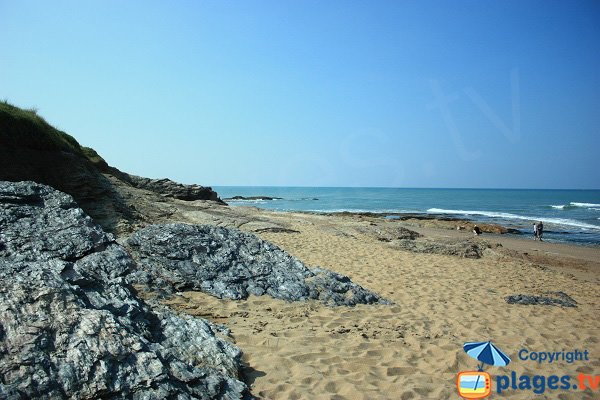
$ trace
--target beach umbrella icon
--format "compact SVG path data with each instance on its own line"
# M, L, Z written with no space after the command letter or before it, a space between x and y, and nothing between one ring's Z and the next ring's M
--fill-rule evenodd
M481 365L478 365L478 370L483 372L483 365L487 364L495 366L505 366L510 363L511 359L493 344L489 341L485 342L466 342L463 347L465 352L470 356L481 362Z
M478 371L483 371L483 365L487 364L495 366L506 366L511 362L510 358L489 341L485 342L468 342L463 345L463 349L467 354L481 362L478 366ZM474 388L477 388L478 383L481 376L478 374Z

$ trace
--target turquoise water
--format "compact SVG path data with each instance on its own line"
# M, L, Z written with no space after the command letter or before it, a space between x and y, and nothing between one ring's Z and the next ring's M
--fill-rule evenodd
M222 199L236 195L281 197L281 200L227 201L232 206L250 205L271 210L327 212L344 211L390 213L420 213L439 214L500 224L520 230L522 234L531 235L533 221L543 220L545 229L544 239L548 241L565 242L593 245L600 245L600 190L534 190L500 189L423 189L401 188L333 188L289 187L214 187Z

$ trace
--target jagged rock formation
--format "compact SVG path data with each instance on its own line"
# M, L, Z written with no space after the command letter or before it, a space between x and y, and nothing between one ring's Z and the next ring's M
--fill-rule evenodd
M163 179L150 179L129 174L125 174L124 180L133 186L138 188L148 190L160 194L164 196L187 201L204 200L210 200L224 204L215 191L209 188L194 184L190 185L184 185L165 178Z
M316 299L331 305L351 305L387 302L377 295L351 282L349 278L324 269L309 269L297 259L272 244L253 235L233 229L204 225L167 224L149 226L134 233L127 241L127 247L141 268L132 275L135 282L153 289L160 288L166 291L201 290L221 298L242 299L252 295L267 295L289 301Z
M129 175L109 165L92 149L83 147L71 136L54 128L33 111L23 110L0 101L0 180L15 181L33 181L49 185L73 196L82 209L106 230L110 232L129 231L135 229L137 222L143 222L154 219L137 208L134 200L125 195L121 187L133 187L156 193L161 196L184 200L209 200L224 204L211 188L194 185L184 185L165 179L156 180Z
M45 186L29 182L0 182L0 399L50 398L217 399L250 398L246 385L237 379L241 364L241 351L222 338L227 332L225 328L201 319L178 315L166 307L156 306L152 308L137 297L124 278L138 267L128 253L79 209L71 197Z

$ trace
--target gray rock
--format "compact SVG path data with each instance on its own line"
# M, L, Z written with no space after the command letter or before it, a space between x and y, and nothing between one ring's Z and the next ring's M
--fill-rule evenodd
M378 224L370 221L369 225L363 225L355 228L358 232L374 237L378 240L384 242L392 242L396 240L414 240L422 236L421 234L403 227L395 226L388 224Z
M300 233L300 231L292 229L280 227L266 227L264 228L259 228L254 230L254 232L259 233Z
M237 378L241 367L241 351L222 338L225 329L205 320L178 315L166 307L151 307L138 298L124 276L138 268L127 252L90 220L76 205L71 197L48 187L30 182L0 182L0 399L48 398L219 399L250 398L248 387Z
M187 185L176 182L166 178L160 179L153 179L141 177L129 174L122 173L117 176L134 186L138 188L152 191L160 194L166 197L170 197L186 201L203 200L209 200L224 204L224 203L210 187L206 187L195 184Z
M235 229L205 225L166 224L149 226L134 233L125 243L141 269L130 276L133 282L146 285L154 290L159 287L168 293L186 290L200 290L220 298L243 299L251 295L269 295L275 298L291 301L318 299L330 305L348 305L379 303L387 303L381 297L353 283L346 277L321 269L310 270L301 262L276 246L253 235Z
M417 232L408 229L403 227L397 227L395 234L395 239L406 240L414 240L420 237L422 237L422 235Z
M544 305L568 307L577 307L577 302L567 294L559 291L560 292L550 292L545 295L528 295L520 294L508 296L505 298L506 302L510 304L531 305Z
M426 253L435 254L456 256L464 258L470 258L477 259L483 257L484 251L491 246L485 242L475 242L467 240L453 243L446 243L422 240L422 241L407 239L403 239L394 244L401 249L419 253Z

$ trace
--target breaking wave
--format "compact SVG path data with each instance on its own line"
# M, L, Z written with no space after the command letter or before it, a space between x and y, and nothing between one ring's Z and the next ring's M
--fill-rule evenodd
M547 223L580 228L600 230L600 226L586 223L571 219L555 218L548 218L529 216L523 216L504 212L482 211L454 210L431 208L426 212L436 214L469 215L478 215L493 218L498 218L510 220L520 220L537 221L541 220Z
M571 202L570 205L576 207L591 208L596 207L600 207L600 204L590 203Z
M591 210L600 211L600 204L590 203L570 202L569 204L553 205L549 205L550 208L563 210L568 209L585 208Z

